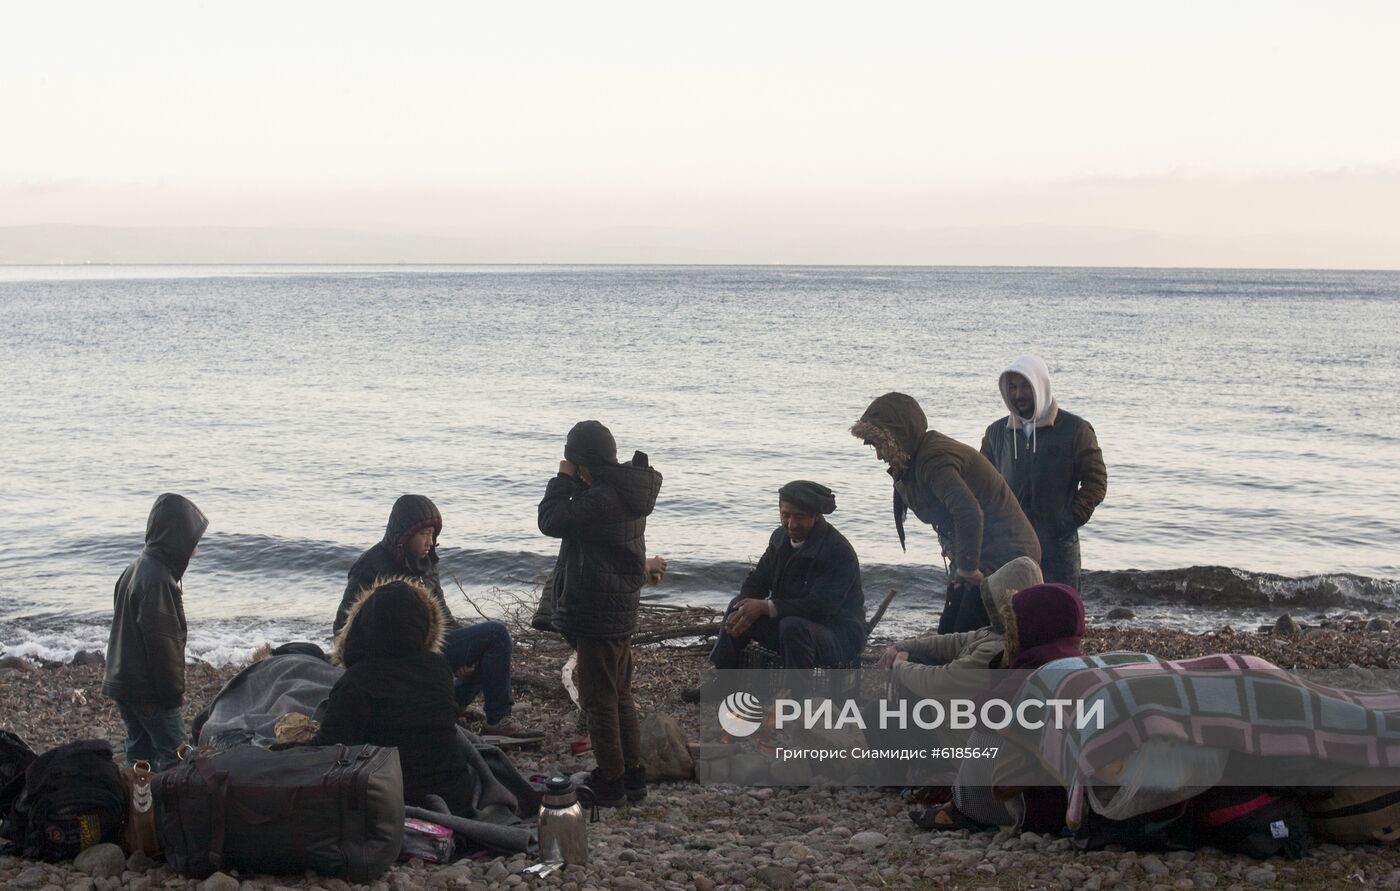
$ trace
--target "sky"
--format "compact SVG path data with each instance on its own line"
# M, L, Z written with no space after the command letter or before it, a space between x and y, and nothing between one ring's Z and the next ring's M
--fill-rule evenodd
M197 243L213 227L308 230L305 259L341 259L336 251L482 262L788 262L1400 267L1400 52L1400 5L1384 2L1122 2L573 4L187 2L9 4L0 38L0 263L97 236L50 228L27 231L20 251L12 227L141 227L153 230L119 249L140 260L170 250L172 230Z

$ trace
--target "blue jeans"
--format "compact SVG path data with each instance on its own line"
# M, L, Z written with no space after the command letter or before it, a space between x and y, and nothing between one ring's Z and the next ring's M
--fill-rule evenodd
M155 773L165 770L177 764L176 751L187 739L179 707L166 708L144 703L130 703L117 701L116 705L126 728L127 738L125 748L128 765L140 760L148 761Z
M453 670L470 665L474 670L470 677L454 682L458 705L466 706L479 694L483 694L487 724L497 724L510 716L513 706L511 679L511 665L512 643L508 630L502 622L487 621L449 631L444 642L443 653Z

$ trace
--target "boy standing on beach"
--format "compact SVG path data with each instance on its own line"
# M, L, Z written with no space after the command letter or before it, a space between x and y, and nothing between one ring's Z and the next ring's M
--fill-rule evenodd
M189 499L168 492L158 497L148 517L144 549L118 580L114 593L114 615L107 651L103 693L115 701L126 728L126 753L129 764L142 759L151 763L156 772L175 765L177 749L187 740L180 711L185 687L186 620L183 608L182 577L209 521Z
M646 796L646 776L642 765L639 721L631 691L633 664L629 641L637 623L640 589L648 580L645 543L646 518L652 511L663 480L640 451L628 463L619 465L614 437L605 425L593 420L578 423L569 431L558 473L548 484L538 510L538 525L543 534L562 539L553 577L553 624L577 649L580 702L586 714L597 765L590 783L599 806L616 807L626 798L637 802Z

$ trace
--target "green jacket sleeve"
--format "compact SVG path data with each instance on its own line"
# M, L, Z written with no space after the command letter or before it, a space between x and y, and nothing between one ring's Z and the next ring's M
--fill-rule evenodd
M895 647L931 664L940 665L953 661L969 644L978 631L969 631L944 634L935 634L896 642Z
M930 480L934 496L941 502L952 518L954 546L955 570L972 573L978 570L981 556L984 517L980 505L956 468L946 463L933 468Z
M1088 522L1095 509L1106 497L1108 480L1106 469L1094 429L1085 421L1080 424L1074 440L1075 472L1078 486L1072 502L1073 519L1076 526L1081 526Z

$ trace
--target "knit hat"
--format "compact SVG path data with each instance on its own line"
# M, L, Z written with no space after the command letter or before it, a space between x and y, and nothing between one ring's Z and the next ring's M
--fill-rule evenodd
M833 492L827 487L818 483L806 480L795 480L783 486L778 491L780 501L786 502L808 513L827 514L834 512L836 503Z
M617 464L617 449L614 437L606 426L595 420L586 420L575 424L568 433L564 453L565 459L575 464L591 467L606 465Z

